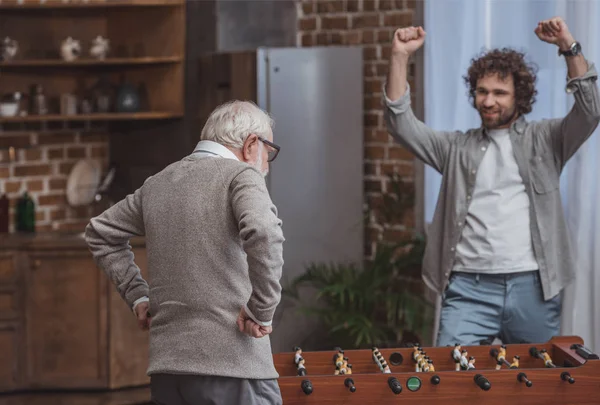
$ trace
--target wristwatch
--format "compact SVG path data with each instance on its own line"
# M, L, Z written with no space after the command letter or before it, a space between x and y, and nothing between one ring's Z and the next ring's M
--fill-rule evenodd
M569 57L572 56L576 56L580 54L582 49L580 43L576 41L572 44L571 45L567 51L561 51L559 47L558 54L560 56L565 56Z

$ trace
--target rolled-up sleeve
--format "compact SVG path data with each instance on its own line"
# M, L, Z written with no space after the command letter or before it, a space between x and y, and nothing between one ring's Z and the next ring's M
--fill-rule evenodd
M597 127L600 120L600 100L597 83L597 73L594 64L588 62L588 69L584 75L574 78L567 78L567 83L565 88L566 92L574 96L575 102L569 113L564 118L545 121L549 129L545 132L549 134L553 147L555 158L560 164L562 168L567 162L593 133Z
M397 100L390 100L385 91L385 83L383 87L384 119L391 137L425 163L431 166L442 174L450 148L451 144L460 132L436 131L430 128L417 118L414 114L411 107L410 90L410 86L407 82L407 88L405 94Z

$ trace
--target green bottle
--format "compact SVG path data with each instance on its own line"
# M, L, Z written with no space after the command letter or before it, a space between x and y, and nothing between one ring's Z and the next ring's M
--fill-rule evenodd
M35 232L35 204L32 198L31 198L26 191L21 198L17 201L16 212L16 231L21 232Z

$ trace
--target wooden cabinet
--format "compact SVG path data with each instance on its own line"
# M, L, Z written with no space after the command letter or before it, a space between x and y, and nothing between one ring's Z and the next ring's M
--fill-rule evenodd
M3 94L21 92L29 97L21 102L21 111L27 110L27 115L0 116L0 124L7 126L18 123L20 129L24 124L37 125L42 122L48 125L87 121L155 120L182 117L184 110L185 0L4 0L0 4L0 37L17 41L18 51L14 57L0 62L0 86ZM133 87L141 100L140 108L123 110L117 107L120 95L127 86ZM65 60L61 53L62 43L70 37L79 42L80 52L75 60ZM102 60L90 51L97 37L109 40L109 52ZM36 85L42 86L48 112L40 114L34 109ZM66 108L68 97L76 99L77 112L72 115L72 109ZM110 101L107 107L100 97Z
M146 374L148 350L148 333L138 329L135 318L106 275L96 267L82 238L54 235L4 243L0 252L0 391L36 389L107 389L149 384L149 378ZM146 256L142 240L132 244L137 263L146 278Z
M20 304L19 290L17 287L17 276L18 272L17 267L16 256L14 252L8 252L0 250L0 390L13 390L18 388L22 381L21 375L23 363L23 353L20 349L20 340L22 337L22 328L21 317L19 316Z

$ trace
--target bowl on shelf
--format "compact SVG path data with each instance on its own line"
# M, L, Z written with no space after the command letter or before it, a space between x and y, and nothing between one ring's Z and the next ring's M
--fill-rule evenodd
M19 103L15 102L0 102L0 116L5 117L12 117L17 115L18 111Z

